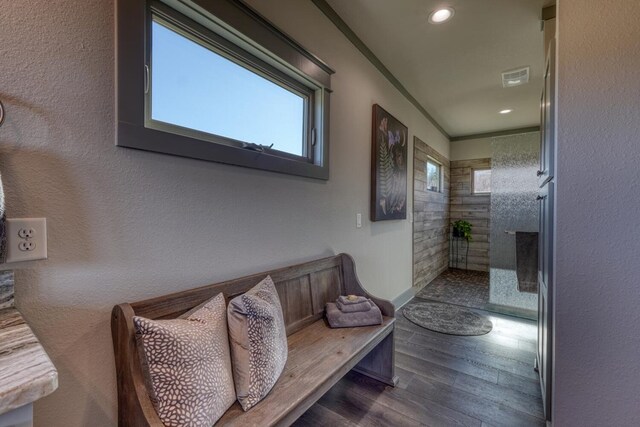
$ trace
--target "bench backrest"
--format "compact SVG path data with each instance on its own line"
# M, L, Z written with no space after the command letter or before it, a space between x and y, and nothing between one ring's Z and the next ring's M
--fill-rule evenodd
M298 265L273 270L198 288L166 295L143 301L129 304L136 315L152 319L160 319L175 318L219 293L223 293L227 301L247 291L256 285L269 274L273 280L280 298L288 335L321 317L326 303L334 300L344 291L342 265L342 259L339 255Z
M370 297L380 308L384 316L394 317L394 306L387 301L376 298L364 291L357 278L353 259L348 254L341 254L297 265L273 270L198 288L162 296L138 302L120 304L114 307L112 314L112 334L118 380L118 401L119 425L126 426L133 425L137 426L162 425L150 401L144 383L136 345L132 317L136 315L152 319L166 319L175 318L221 292L225 295L227 302L234 297L247 291L269 274L272 278L278 291L283 311L288 336L323 317L326 302L334 301L341 294L355 294Z

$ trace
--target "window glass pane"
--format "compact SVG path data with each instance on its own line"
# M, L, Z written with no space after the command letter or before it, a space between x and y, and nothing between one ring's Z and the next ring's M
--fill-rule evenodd
M440 165L430 161L427 161L427 190L439 192L440 190L440 176L441 178L440 169Z
M484 170L474 170L473 179L474 177L473 187L474 193L491 193L491 169L486 169Z
M237 140L268 146L272 144L274 149L297 155L303 155L305 98L294 93L210 50L154 20L152 26L152 54L151 119Z

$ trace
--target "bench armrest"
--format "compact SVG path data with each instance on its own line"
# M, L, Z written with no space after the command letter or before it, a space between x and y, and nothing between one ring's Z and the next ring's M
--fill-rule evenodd
M113 309L111 324L117 377L118 411L118 426L123 427L131 426L142 427L164 427L149 397L142 374L135 338L133 320L134 311L128 303L116 305Z
M368 293L361 284L356 274L355 263L352 257L345 253L339 254L342 259L342 265L345 294L349 294L365 296L373 301L380 309L383 315L389 317L395 317L395 308L392 302L374 296Z

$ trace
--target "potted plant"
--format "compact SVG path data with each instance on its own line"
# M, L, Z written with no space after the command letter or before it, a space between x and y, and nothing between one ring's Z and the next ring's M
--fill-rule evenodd
M463 238L468 241L472 240L471 234L472 226L468 221L462 220L457 220L452 224L453 228L453 237Z

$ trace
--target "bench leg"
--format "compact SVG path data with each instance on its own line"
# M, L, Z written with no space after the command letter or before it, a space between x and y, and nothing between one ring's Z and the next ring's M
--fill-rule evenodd
M382 341L353 368L353 370L362 374L370 377L391 386L396 386L398 382L398 378L395 374L395 358L394 333L393 331Z

